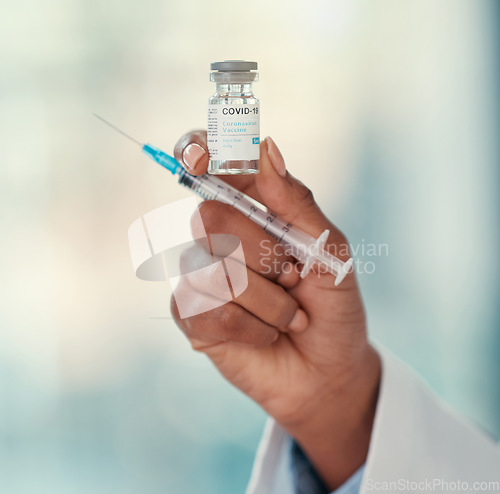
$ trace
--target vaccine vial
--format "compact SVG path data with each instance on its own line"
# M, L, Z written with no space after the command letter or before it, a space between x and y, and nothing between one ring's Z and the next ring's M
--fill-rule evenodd
M210 157L208 173L221 175L246 174L258 173L259 169L260 117L259 101L253 94L252 84L258 80L257 63L248 61L236 60L211 63L210 80L216 84L216 89L208 104L208 116L207 141Z

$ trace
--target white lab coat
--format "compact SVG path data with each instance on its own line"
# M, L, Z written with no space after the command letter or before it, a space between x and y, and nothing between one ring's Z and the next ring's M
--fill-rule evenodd
M361 486L361 493L416 492L500 492L500 450L494 442L461 418L425 387L415 375L401 362L386 352L381 351L383 369L379 398L365 470ZM289 452L291 439L279 425L270 419L257 454L247 494L293 494ZM476 485L476 481L486 483Z

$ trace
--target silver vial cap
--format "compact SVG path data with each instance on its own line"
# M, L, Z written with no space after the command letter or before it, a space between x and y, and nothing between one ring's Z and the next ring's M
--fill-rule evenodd
M246 61L242 60L228 60L220 62L211 62L211 70L215 70L221 72L247 72L253 70L257 70L258 66L257 62Z

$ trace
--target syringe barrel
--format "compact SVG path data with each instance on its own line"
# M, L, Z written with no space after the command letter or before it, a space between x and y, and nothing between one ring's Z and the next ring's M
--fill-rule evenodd
M311 254L311 249L315 246L317 239L296 228L291 224L286 222L248 196L216 177L207 175L193 176L181 169L179 173L179 183L197 194L204 199L215 200L231 205L264 229L264 231L272 237L279 243L283 245L287 254L304 263L308 260ZM320 252L314 255L314 260L322 265L323 269L335 275L342 269L343 263L334 256L320 248Z
M183 170L179 171L179 183L205 199L217 200L231 205L260 226L280 243L288 237L294 235L293 239L297 245L304 245L309 246L315 239L297 230L290 224L286 223L258 202L216 177L208 175L196 176L192 176Z
M264 229L266 233L273 237L280 243L286 244L290 249L289 254L302 261L310 246L314 244L316 239L297 229L291 224L285 222L272 212L265 209L258 203L248 196L216 177L207 175L193 176L183 170L179 171L179 183L197 194L204 199L220 201L231 205Z
M204 199L209 200L218 200L230 204L229 196L239 194L245 196L241 192L219 179L215 177L207 175L195 176L189 174L183 168L178 171L179 176L178 183L189 189Z

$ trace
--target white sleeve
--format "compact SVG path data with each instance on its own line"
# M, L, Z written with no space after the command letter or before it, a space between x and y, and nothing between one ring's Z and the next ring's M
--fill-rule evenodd
M290 468L290 452L291 438L287 434L273 419L269 419L266 425L262 439L257 452L249 484L245 494L294 494L292 474Z
M481 490L491 492L500 492L500 452L494 442L461 418L428 390L408 368L394 357L382 350L381 355L383 364L382 379L371 441L361 488L363 494L370 492L450 491ZM290 468L290 438L278 424L270 418L255 460L247 494L293 494L292 474Z
M500 451L493 441L459 416L436 396L401 362L382 350L383 370L380 393L361 492L380 491L388 492L415 491L479 491L500 492ZM490 483L486 489L481 486L473 486L477 482Z

